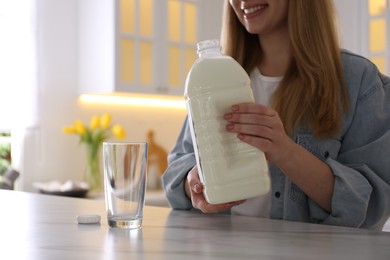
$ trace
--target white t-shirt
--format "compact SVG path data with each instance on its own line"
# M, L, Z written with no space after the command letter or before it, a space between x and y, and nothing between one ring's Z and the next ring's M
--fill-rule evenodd
M274 93L282 79L282 77L269 77L261 75L260 71L256 67L250 75L252 89L254 94L255 100L256 103L263 104L269 106L271 97ZM268 192L267 194L249 199L247 199L244 203L237 206L232 207L231 212L236 215L241 215L258 217L269 218L270 213L271 199L271 192Z

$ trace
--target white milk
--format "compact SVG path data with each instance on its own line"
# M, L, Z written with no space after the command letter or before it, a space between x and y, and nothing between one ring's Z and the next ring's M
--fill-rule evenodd
M230 133L225 130L227 122L223 117L226 112L230 112L232 104L245 103L254 103L254 98L250 84L250 79L244 69L232 58L221 53L218 39L198 43L198 51L199 57L194 63L187 77L186 83L185 94L192 138L195 152L200 179L204 186L204 194L207 201L212 204L224 203L254 197L267 193L270 188L267 163L263 152L258 149L239 140L235 133Z

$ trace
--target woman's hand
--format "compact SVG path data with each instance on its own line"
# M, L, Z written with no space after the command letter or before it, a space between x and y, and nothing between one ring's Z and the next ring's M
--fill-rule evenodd
M232 133L236 133L239 139L263 151L267 160L282 170L282 172L313 200L325 210L331 213L332 205L331 207L333 193L334 181L334 176L329 166L302 147L295 143L291 139L286 133L282 122L277 112L272 108L259 104L252 104L246 103L232 106L232 112L225 114L224 117L228 122L226 129Z
M198 174L198 170L196 166L188 173L185 183L185 191L188 197L191 199L193 207L200 210L204 213L216 213L224 211L229 209L234 206L238 205L244 202L244 201L231 202L227 203L219 204L209 204L206 200L203 194L203 186L200 181Z
M272 108L259 104L242 103L242 104L234 105L231 112L224 115L224 117L228 122L226 127L227 131L238 134L238 138L244 142L256 147L265 153L265 155L268 161L278 166L289 158L293 150L296 145L286 133L282 122L277 112Z

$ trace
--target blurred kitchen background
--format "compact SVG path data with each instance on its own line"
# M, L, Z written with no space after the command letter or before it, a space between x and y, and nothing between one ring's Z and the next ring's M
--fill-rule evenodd
M0 133L0 145L10 144L12 149L12 167L19 171L20 175L15 184L15 189L36 192L32 183L56 180L63 182L68 180L83 181L86 162L85 149L76 136L65 135L61 129L79 119L88 124L92 116L110 112L114 122L123 125L127 133L126 141L147 141L147 134L151 129L154 133L154 141L168 152L172 149L186 114L183 98L185 76L196 57L196 42L212 38L219 38L223 0L0 0ZM373 60L386 75L390 73L390 11L389 0L335 0L339 21L339 28L343 47ZM96 94L85 96L81 94Z

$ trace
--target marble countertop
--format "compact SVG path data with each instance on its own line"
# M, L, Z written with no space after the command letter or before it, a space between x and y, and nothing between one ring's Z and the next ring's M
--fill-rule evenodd
M170 210L169 208L145 206L143 228L136 230L112 229L108 227L105 215L104 201L64 197L0 190L1 219L0 230L1 259L161 259L324 259L390 259L390 233L348 228L236 216L220 215L207 215L195 212ZM101 224L81 225L76 223L76 216L82 214L100 214L102 218Z

